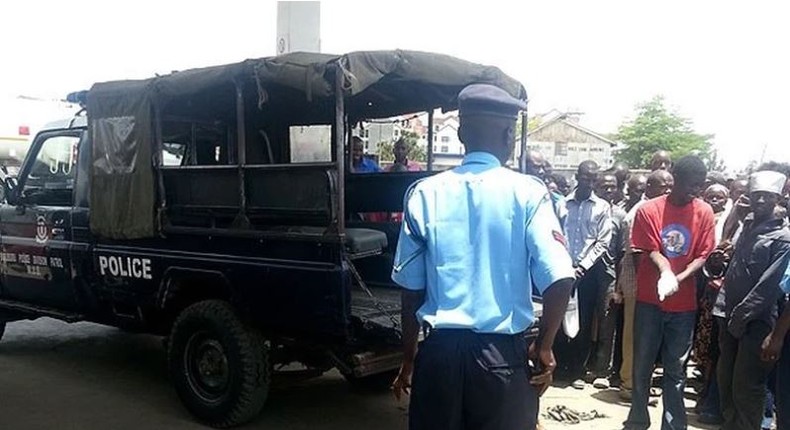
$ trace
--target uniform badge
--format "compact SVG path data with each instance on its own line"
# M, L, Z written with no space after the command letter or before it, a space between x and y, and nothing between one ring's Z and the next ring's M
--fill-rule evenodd
M555 240L560 243L565 247L567 248L567 242L565 236L561 233L555 230L551 232Z

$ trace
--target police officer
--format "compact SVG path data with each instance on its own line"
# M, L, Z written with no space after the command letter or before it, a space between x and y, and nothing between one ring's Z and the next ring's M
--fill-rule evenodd
M502 166L512 151L517 114L525 104L494 85L473 84L461 91L458 97L460 116L459 137L468 151L461 166L415 183L405 197L405 216L397 248L392 279L402 287L404 358L398 378L392 383L396 397L410 393L409 428L414 429L535 429L538 394L547 388L556 365L551 348L566 308L574 271L545 184L533 177L518 174ZM528 347L524 332L536 321L530 292L533 284L543 295L543 314L538 337L529 354L539 371L527 366ZM420 326L428 332L426 339L417 346Z

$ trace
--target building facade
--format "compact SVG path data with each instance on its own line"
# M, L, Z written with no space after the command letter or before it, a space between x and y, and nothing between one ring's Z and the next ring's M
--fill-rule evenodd
M615 152L617 146L616 142L602 135L579 125L577 117L566 115L560 115L547 121L532 131L528 133L527 145L528 149L540 151L552 165L555 171L564 172L574 171L582 161L593 160L603 169L607 168L613 164ZM520 155L519 147L517 143L516 160Z

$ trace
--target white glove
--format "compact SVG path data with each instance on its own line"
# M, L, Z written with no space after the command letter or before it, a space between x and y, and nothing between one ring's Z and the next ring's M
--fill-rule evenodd
M678 291L679 287L676 277L673 272L669 271L665 271L661 273L658 281L657 286L659 300L663 302L666 298Z

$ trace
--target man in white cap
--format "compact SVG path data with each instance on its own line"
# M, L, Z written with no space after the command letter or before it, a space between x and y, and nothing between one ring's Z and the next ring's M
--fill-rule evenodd
M556 364L551 347L565 312L574 274L572 263L545 184L535 177L518 174L503 166L513 150L516 118L526 104L494 85L476 84L465 87L458 95L460 119L459 137L467 149L461 166L414 183L405 196L405 211L392 274L393 280L403 287L402 308L404 356L399 375L392 386L396 397L410 393L409 429L535 429L538 396L547 387ZM533 286L544 296L539 336L533 343L529 357L540 370L528 368L526 330L536 322L531 296ZM428 333L418 347L419 327Z
M751 176L749 186L751 213L745 221L743 231L738 241L720 294L724 299L725 318L719 331L720 356L717 369L722 411L724 419L723 430L749 429L761 428L766 383L772 366L761 360L761 349L763 342L772 331L776 323L778 312L778 302L782 295L780 282L787 267L790 254L790 231L784 226L784 220L775 217L774 211L781 198L786 179L783 174L771 171L759 171ZM723 303L719 298L717 305Z

